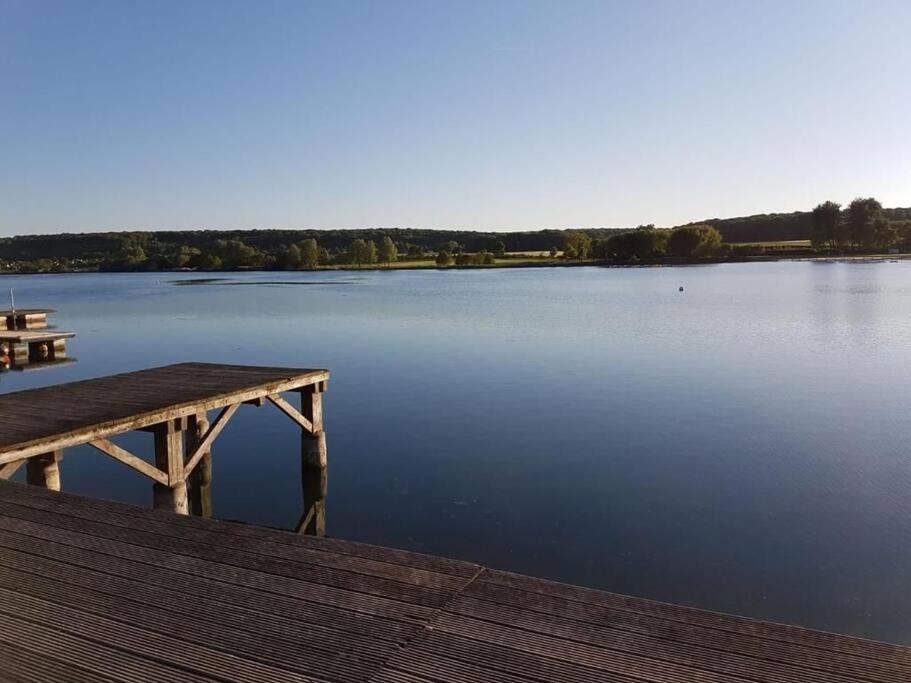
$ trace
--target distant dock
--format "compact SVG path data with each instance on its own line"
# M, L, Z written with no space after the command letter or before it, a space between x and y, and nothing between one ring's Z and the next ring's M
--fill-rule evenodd
M35 366L39 364L59 364L67 359L66 340L76 336L74 332L48 330L48 315L55 312L53 309L8 309L0 311L0 358L5 359L2 364L18 369L24 369L28 366Z
M0 482L0 679L26 683L178 683L278 681L360 683L904 683L911 680L911 648L737 617L562 584L439 557L321 537L325 527L326 446L321 407L328 371L187 363L0 396L0 476L7 478L25 462L30 486ZM312 536L208 519L197 489L221 427L242 405L267 403L278 407L301 430L302 477L317 481L318 494L304 520ZM59 463L64 448L88 443L153 480L156 510L61 493ZM135 429L154 433L155 465L116 446L109 437ZM300 394L299 409L280 395L287 391ZM207 411L219 411L210 423Z

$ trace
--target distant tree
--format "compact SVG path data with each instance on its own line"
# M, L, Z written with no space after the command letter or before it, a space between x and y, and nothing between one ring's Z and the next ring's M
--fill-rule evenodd
M222 261L220 257L209 252L203 251L191 257L188 263L188 266L198 270L217 270L223 267Z
M712 254L721 247L722 239L720 232L710 225L693 225L676 228L670 232L667 242L667 251L677 256L702 256Z
M882 206L878 201L871 197L869 198L857 198L850 203L847 209L847 224L851 242L858 246L871 247L876 243L875 222L882 217Z
M827 201L816 206L812 212L811 244L817 248L832 248L839 245L839 225L841 218L840 205L831 201Z
M459 242L452 240L448 240L450 241L445 241L438 244L436 250L438 252L445 251L451 254L459 253L463 250L463 246Z
M366 254L366 242L362 239L359 238L352 241L349 247L348 253L350 258L349 262L359 267L365 262Z
M590 253L592 242L591 237L586 233L582 231L568 231L564 233L564 255L568 258L586 259Z
M113 260L109 265L116 269L122 269L131 270L138 269L144 265L148 258L146 250L149 248L149 239L147 235L128 234L121 239L119 248L115 254Z
M281 255L283 262L281 265L290 270L296 270L301 268L302 262L302 254L300 249L296 244L292 244L287 246Z
M264 260L264 255L258 250L246 244L243 240L237 239L231 239L227 240L216 240L212 248L212 252L221 259L222 265L226 268L234 268L257 267L262 265Z
M367 240L365 243L364 262L368 264L372 264L377 262L377 256L378 252L376 243L372 240Z
M873 221L873 233L875 246L882 249L888 249L894 247L901 239L897 222L893 223L880 216Z
M453 259L451 253L442 249L438 253L435 260L437 266L442 267L452 265Z
M301 242L299 248L301 256L301 266L306 269L316 269L320 262L320 249L316 240L311 238Z
M651 258L663 252L667 246L668 234L666 230L656 230L653 226L641 226L635 230L615 234L604 240L598 240L593 247L593 254L598 258L614 258L623 260Z
M318 263L323 264L330 264L332 261L332 256L328 249L320 247L319 252Z
M384 236L379 246L379 260L387 266L391 263L397 260L398 251L395 242L388 236Z
M551 246L550 251L549 253L551 258L556 258L558 255L559 251L557 247L555 246Z

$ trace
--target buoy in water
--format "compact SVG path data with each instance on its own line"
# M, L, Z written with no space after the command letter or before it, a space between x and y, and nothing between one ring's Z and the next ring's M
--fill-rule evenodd
M679 292L684 292L684 287L682 286L681 285L678 289Z

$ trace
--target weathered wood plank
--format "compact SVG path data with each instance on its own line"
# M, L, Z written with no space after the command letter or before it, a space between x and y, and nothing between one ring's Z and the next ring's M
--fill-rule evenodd
M0 422L0 464L61 448L76 445L229 405L301 388L328 379L328 371L290 368L271 368L194 363L185 363L119 375L0 395L0 414L16 417Z
M328 539L300 538L289 533L167 514L0 481L0 680L24 683L175 681L238 683L277 681L311 681L347 683L906 683L911 679L911 648L861 640L647 601L448 561L435 564L423 556Z

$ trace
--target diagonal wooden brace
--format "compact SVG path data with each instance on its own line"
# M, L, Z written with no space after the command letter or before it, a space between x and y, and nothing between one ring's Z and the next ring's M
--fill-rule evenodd
M279 394L268 395L267 398L303 429L310 434L314 434L314 424L283 398Z
M240 406L240 403L236 403L227 406L220 412L196 447L194 451L189 457L184 468L184 477L189 476L202 458L210 449L211 445L233 415Z
M160 470L139 457L133 454L109 440L101 438L88 443L90 445L108 455L151 478L157 482L166 486L168 485L168 477L167 473Z

